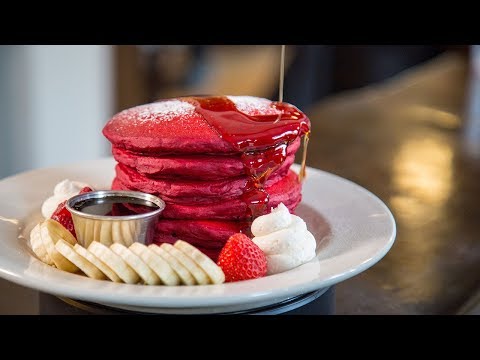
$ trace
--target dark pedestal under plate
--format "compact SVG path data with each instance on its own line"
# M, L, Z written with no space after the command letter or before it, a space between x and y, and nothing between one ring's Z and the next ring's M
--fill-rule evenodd
M333 315L335 312L335 291L334 286L328 288L293 297L279 303L268 306L247 310L224 313L219 314L242 315ZM138 311L130 311L93 303L89 302L57 297L49 294L39 293L39 314L44 315L122 315L151 314ZM167 315L160 312L155 313L159 315Z

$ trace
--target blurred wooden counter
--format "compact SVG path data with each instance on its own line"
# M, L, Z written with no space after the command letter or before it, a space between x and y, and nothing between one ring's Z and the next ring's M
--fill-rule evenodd
M337 286L337 314L448 314L469 312L480 285L480 157L466 141L465 95L467 90L468 61L457 55L445 54L431 62L399 75L386 83L337 96L315 106L308 111L313 127L308 156L308 165L345 177L367 188L381 198L393 212L397 222L397 239L390 252L376 265L367 271Z

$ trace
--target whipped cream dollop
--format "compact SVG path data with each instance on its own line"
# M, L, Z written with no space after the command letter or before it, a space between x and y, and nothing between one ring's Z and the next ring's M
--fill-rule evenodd
M50 218L60 203L78 194L81 190L83 188L87 186L92 187L88 184L82 182L65 179L58 183L54 188L53 195L45 200L42 205L41 209L42 215L46 218Z
M313 235L308 231L305 221L296 215L292 215L284 204L280 203L277 207L272 209L270 214L260 216L254 220L251 226L251 231L254 235L253 242L258 245L265 254L267 259L267 275L283 272L305 263L315 257L316 241Z

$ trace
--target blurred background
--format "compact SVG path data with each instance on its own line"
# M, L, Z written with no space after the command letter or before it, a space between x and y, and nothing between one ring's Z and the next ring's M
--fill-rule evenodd
M25 170L109 155L109 146L101 135L101 129L110 116L122 109L161 98L191 94L246 94L278 99L280 47L276 46L181 46L0 46L0 178ZM287 46L286 58L285 99L308 113L315 105L336 94L381 82L402 72L446 53L453 53L466 60L471 50L468 46L315 46Z
M397 223L397 238L390 252L374 267L336 286L337 314L480 314L480 172L480 46L403 45L355 46L288 45L286 51L284 100L294 104L307 113L313 122L307 164L352 180L379 196L393 212ZM0 178L25 170L109 156L110 148L100 131L113 114L123 109L162 98L195 94L253 95L278 100L280 46L183 46L0 46ZM11 302L0 298L0 305L9 308Z

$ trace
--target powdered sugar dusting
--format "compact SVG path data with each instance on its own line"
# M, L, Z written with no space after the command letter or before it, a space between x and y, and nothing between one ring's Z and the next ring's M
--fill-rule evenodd
M174 120L181 121L192 116L195 112L195 106L188 102L177 99L170 99L139 106L124 110L118 114L114 118L120 118L123 124L129 123L132 124L149 124L154 125L163 122L168 122ZM271 106L272 102L268 99L249 96L228 96L229 99L234 102L238 110L248 115L273 115L280 114L280 111Z
M148 104L125 110L122 115L122 118L127 121L144 122L160 122L158 121L166 122L183 117L184 116L193 114L196 108L191 104L180 100L172 99Z
M250 116L262 114L263 115L271 115L280 114L280 111L271 106L272 102L268 99L255 97L251 96L226 96L233 102L234 102L238 110Z

